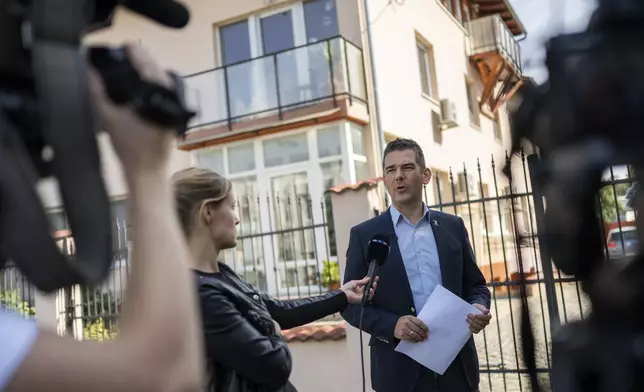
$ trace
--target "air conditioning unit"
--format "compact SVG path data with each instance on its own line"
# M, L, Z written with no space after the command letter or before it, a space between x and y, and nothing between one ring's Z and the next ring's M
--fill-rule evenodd
M455 103L448 99L443 99L440 101L441 111L441 122L444 129L453 127L457 126L457 116L456 107Z

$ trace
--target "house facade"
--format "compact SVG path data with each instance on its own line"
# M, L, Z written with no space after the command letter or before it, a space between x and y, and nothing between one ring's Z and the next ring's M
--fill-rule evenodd
M198 111L185 138L177 143L172 159L170 172L193 166L209 168L232 180L238 202L240 240L236 249L227 252L224 260L249 282L281 298L315 295L337 285L341 275L336 263L346 250L336 243L330 188L365 182L382 175L381 154L384 144L398 137L414 138L422 147L435 177L426 190L426 203L464 218L482 270L491 282L515 252L505 245L513 240L510 203L503 197L527 191L529 181L521 179L511 189L501 172L509 142L507 102L522 83L518 41L526 33L507 0L209 0L184 0L192 15L190 24L183 30L169 30L122 9L115 14L113 28L87 36L87 44L121 44L129 41L144 46L160 63L184 76L188 100ZM287 336L297 359L293 377L302 390L327 391L329 373L344 383L335 390L353 390L357 384L356 351L344 342L344 325L336 321L324 327L308 327ZM99 137L105 179L113 205L117 247L127 255L127 190L120 165L104 134ZM54 180L40 184L43 201L50 211L55 232L66 233L69 229ZM119 298L124 286L122 257L105 288ZM304 370L322 365L328 372L311 377ZM530 213L530 205L516 205L518 215ZM84 331L80 314L77 329Z
M459 201L496 196L493 190L507 192L507 185L490 164L489 157L497 157L496 171L503 167L503 155L509 140L506 101L522 83L518 40L526 33L507 1L467 0L375 0L365 1L309 0L250 0L238 2L187 0L193 18L184 30L166 29L124 10L116 12L113 28L88 36L87 44L119 44L128 41L142 45L163 64L184 76L189 101L199 113L192 121L186 138L178 143L171 169L195 166L210 168L231 178L239 203L241 245L225 256L246 279L271 292L287 296L320 292L324 261L336 261L338 252L332 230L330 204L324 190L335 186L363 181L381 175L381 145L397 137L411 137L423 146L428 165L434 172L434 180L427 190L427 204L451 205L457 214ZM100 139L104 170L116 220L125 221L127 191L113 152L104 138ZM484 236L501 236L508 213L498 220L499 208L488 206L489 222L483 222L484 211L468 208L474 240L483 247ZM45 202L51 209L56 230L66 230L66 221L53 183L42 185Z

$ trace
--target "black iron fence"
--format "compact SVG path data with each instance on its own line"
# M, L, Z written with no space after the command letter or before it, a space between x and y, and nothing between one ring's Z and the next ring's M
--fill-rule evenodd
M230 130L235 122L274 116L281 120L292 110L327 101L336 106L339 99L344 98L348 100L350 105L354 101L365 103L367 98L362 49L342 37L331 38L231 64L211 70L189 75L184 78L189 99L198 108L198 115L191 122L189 127L227 125Z
M4 266L0 267L0 306L20 314L27 318L36 316L35 301L35 294L33 286L11 262L7 262Z
M519 327L519 301L520 259L526 276L528 298L535 337L539 374L547 383L551 369L550 356L551 325L582 318L588 313L589 303L574 277L565 276L550 263L546 248L540 244L537 233L543 218L544 202L529 175L537 157L520 155L512 160L512 183L498 173L509 159L482 161L445 171L434 170L434 180L425 190L425 201L431 208L460 216L466 224L480 269L486 278L492 294L492 323L476 338L482 374L481 391L529 391L526 366L521 357ZM341 278L336 258L345 252L335 246L330 199L314 200L310 195L293 191L287 196L279 194L264 197L242 196L238 201L240 222L237 248L224 252L221 258L246 280L275 297L290 298L319 294L338 286ZM127 224L118 220L115 226L113 268L107 280L98 287L77 287L61 290L58 296L59 329L78 338L100 340L112 339L117 332L122 299L126 288L130 245ZM597 196L597 212L602 216L607 261L633 254L638 245L634 230L634 213L624 204L624 197L633 179L628 168L613 168L607 172L604 186ZM12 265L0 269L0 304L18 309L29 317L36 313L33 289ZM59 243L64 252L73 257L74 247L72 238L61 238Z
M57 296L58 324L59 333L72 336L78 339L103 341L113 339L118 331L118 318L120 314L122 301L127 284L128 262L130 252L129 229L125 221L116 220L113 225L113 254L114 260L108 277L101 285L94 287L79 285L60 290ZM75 254L74 242L72 237L58 238L59 247L68 257L73 258Z
M544 383L548 386L551 367L550 356L551 326L582 318L589 312L589 302L575 278L561 273L549 260L546 247L540 245L537 233L543 219L544 203L538 189L533 188L529 168L537 163L537 156L514 156L512 163L512 183L499 173L501 168L510 162L508 157L496 163L494 159L486 162L478 161L469 167L465 165L457 170L443 172L435 170L432 185L426 188L425 199L430 208L461 216L466 224L479 267L485 276L492 294L492 323L480 334L475 336L479 355L482 391L517 391L530 390L526 367L521 354L520 319L520 274L519 261L521 260L527 284L528 299L535 338L538 372ZM611 168L606 174L604 184L597 197L597 211L603 218L602 230L606 239L605 247L608 260L633 254L637 245L634 229L634 214L622 201L633 179L628 168Z
M310 194L301 194L295 191L286 196L275 195L262 198L243 196L238 200L240 220L238 243L237 248L226 251L222 261L229 265L242 277L260 289L280 298L299 298L323 293L340 286L339 268L337 261L337 251L330 208L330 199L314 200ZM261 209L267 212L261 214Z
M284 299L306 297L323 293L340 286L339 268L337 262L337 252L332 226L329 222L332 218L329 198L315 202L309 194L300 194L288 191L289 196L275 195L263 198L244 196L237 199L240 222L237 248L224 251L219 260L231 266L233 270L248 282L276 297ZM97 340L108 340L116 336L122 299L127 285L128 259L130 246L128 226L119 220L114 226L114 264L108 279L99 287L74 287L61 290L58 296L59 330L77 338ZM71 258L74 254L73 238L59 238L60 247ZM339 315L332 315L328 319L337 319Z

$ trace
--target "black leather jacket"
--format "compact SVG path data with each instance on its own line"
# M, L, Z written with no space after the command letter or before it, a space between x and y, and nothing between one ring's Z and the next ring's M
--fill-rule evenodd
M277 300L264 293L258 291L239 277L227 266L220 263L220 273L206 273L197 271L200 300L209 375L208 392L295 392L295 388L288 382L292 367L292 360L287 344L276 330L273 321L277 322L282 330L306 324L334 313L343 311L348 305L346 296L340 289L317 297L283 301Z

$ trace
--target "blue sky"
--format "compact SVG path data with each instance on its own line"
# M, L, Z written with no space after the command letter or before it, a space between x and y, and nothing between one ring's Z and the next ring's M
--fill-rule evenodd
M596 0L509 0L528 32L527 38L521 42L521 53L523 62L524 74L533 77L539 83L547 80L547 71L543 63L545 56L544 43L551 37L564 32L575 32L585 29L592 12L596 6Z

